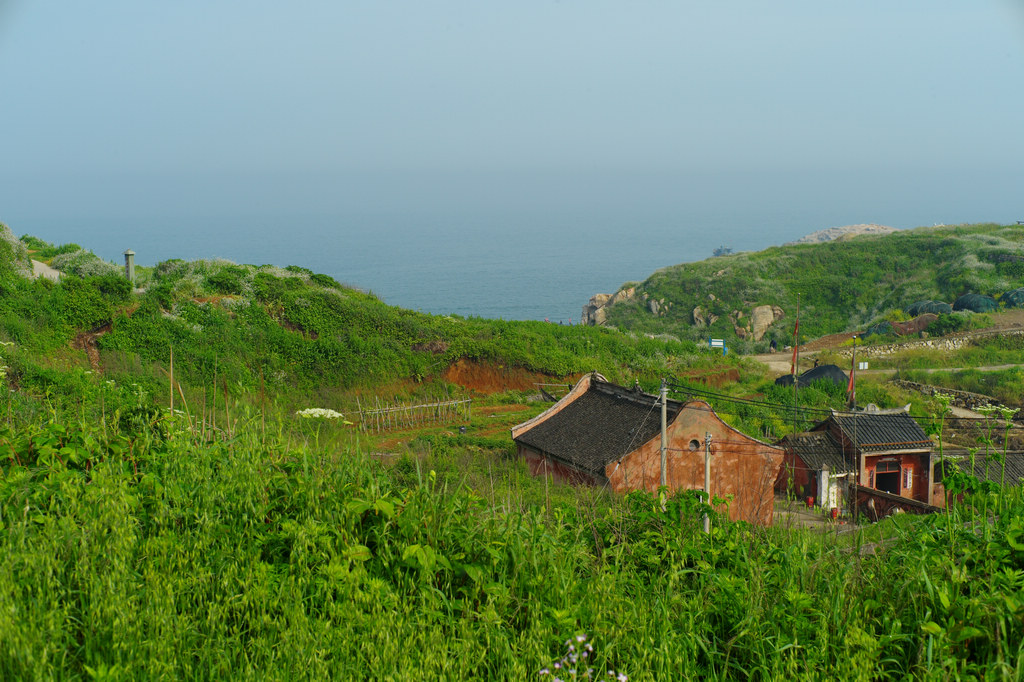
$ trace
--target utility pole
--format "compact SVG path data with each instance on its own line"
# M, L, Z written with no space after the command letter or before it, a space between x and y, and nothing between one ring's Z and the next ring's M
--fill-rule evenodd
M660 465L661 469L660 478L660 486L663 487L667 486L667 475L666 471L667 467L667 395L668 391L666 378L662 378L660 395L661 401L661 430L660 453Z
M704 479L704 489L707 496L707 503L710 507L711 502L710 481L710 447L712 438L711 434L706 432L705 437L705 456ZM709 512L705 512L704 519L704 533L710 534L710 517Z
M800 297L798 292L796 311L796 321L794 331L794 351L792 365L792 371L794 394L793 420L794 428L794 433L799 432L798 419L798 377L799 355L799 319Z

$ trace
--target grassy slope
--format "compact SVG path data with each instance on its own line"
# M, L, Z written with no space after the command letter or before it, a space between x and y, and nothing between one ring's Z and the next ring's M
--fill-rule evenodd
M16 381L31 381L51 365L49 357L65 356L72 341L96 346L102 369L112 378L129 378L151 390L165 381L172 347L176 377L189 387L212 386L215 375L219 390L262 389L295 401L328 387L336 399L359 389L401 384L411 391L444 392L443 371L457 360L478 360L502 367L514 367L561 379L597 369L616 382L653 381L665 373L689 366L737 365L738 360L716 358L686 342L640 337L604 330L529 322L514 322L422 314L386 305L375 297L299 267L247 266L221 261L167 261L153 269L139 268L142 293L132 293L117 272L86 252L28 240L39 258L67 261L71 272L58 284L19 278L11 267L14 245L4 240L10 253L1 255L0 337L15 342L19 353L12 368Z
M285 397L315 389L317 375L351 386L410 376L416 358L480 357L561 371L602 361L616 371L718 362L687 345L628 338L610 331L421 316L395 309L300 271L287 273L220 264L169 264L155 272L141 301L115 277L69 278L59 285L0 276L0 322L10 374L0 387L0 676L6 679L45 678L140 679L293 679L298 678L525 679L563 656L568 637L589 634L598 673L624 670L631 679L937 678L1010 672L1021 667L1021 537L1019 496L999 501L1011 508L977 540L966 520L927 519L907 526L891 549L862 559L831 538L754 532L742 525L716 522L710 538L699 532L700 508L686 495L663 507L647 495L618 499L532 480L507 455L507 437L430 433L395 461L367 456L367 450L337 425L295 435L293 424L235 415L236 427L211 439L176 425L132 384L166 386L160 366L171 343L184 376L201 383L213 368L230 377L236 399L255 405L258 367L286 373L267 389ZM80 332L109 323L101 354L121 373L115 384L83 370L84 354L66 347ZM342 358L364 354L335 366L323 359L332 348ZM490 415L475 414L472 430L482 430Z
M892 309L901 309L920 299L952 300L966 292L996 296L1024 284L1024 262L1007 259L1024 258L1024 232L1017 227L990 225L918 228L883 236L866 236L828 243L774 247L758 252L742 253L664 268L638 286L636 301L612 306L607 323L626 329L656 333L668 331L693 339L710 336L736 337L729 315L738 309L747 315L755 305L777 305L786 312L785 322L776 322L760 345L765 347L773 337L782 345L792 343L793 321L799 296L802 338L808 339L865 325ZM697 307L720 318L709 330L699 331L692 327L692 311ZM653 316L642 304L644 294L672 305L663 305L664 316Z

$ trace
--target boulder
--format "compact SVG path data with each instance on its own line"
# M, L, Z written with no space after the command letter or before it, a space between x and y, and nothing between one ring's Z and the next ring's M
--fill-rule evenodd
M649 299L647 302L647 307L650 313L657 316L660 311L660 305L658 301L654 299Z
M763 338L768 329L776 320L780 319L784 316L784 312L779 306L762 305L754 308L751 312L751 323L750 325L753 339L759 341Z
M630 287L619 291L612 295L609 300L605 305L614 305L621 302L631 301L635 296L636 291L635 287Z
M597 313L605 307L611 299L613 295L605 294L596 294L590 298L587 304L583 306L581 316L581 323L586 325L595 326L602 324L606 318L606 313L602 312L599 322Z
M693 309L692 313L692 317L694 326L701 327L707 327L708 321L702 308L698 306Z
M593 326L603 325L607 318L607 308L617 303L632 301L636 299L636 287L629 287L618 291L614 294L597 294L591 297L587 304L582 308L581 319L582 324Z

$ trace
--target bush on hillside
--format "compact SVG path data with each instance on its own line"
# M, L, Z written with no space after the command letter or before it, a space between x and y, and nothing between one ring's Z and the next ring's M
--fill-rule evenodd
M90 251L82 249L70 252L62 253L54 257L51 263L52 267L66 274L82 277L100 276L120 273L120 268L101 259Z
M21 241L14 236L9 227L0 222L0 276L11 274L16 274L24 276L30 275L32 271L32 265L25 246Z
M34 256L40 260L48 260L58 255L76 252L83 249L81 246L75 243L69 243L57 246L36 237L29 235L23 235L20 240L26 247L34 252Z
M942 336L967 329L970 325L966 315L962 314L940 314L936 320L928 326L926 330L928 334L936 336Z

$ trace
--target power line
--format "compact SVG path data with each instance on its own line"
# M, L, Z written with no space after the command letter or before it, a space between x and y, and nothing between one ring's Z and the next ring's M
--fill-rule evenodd
M789 412L794 409L792 405L762 401L737 397L682 385L674 382L669 382L670 389L674 392L736 404ZM1003 420L993 417L960 417L952 415L943 416L931 416L911 417L917 421L933 424L943 422L947 423L951 421L964 422L972 422L983 424L991 422L997 425L1003 425ZM835 410L828 408L801 407L797 410L805 415L805 419L809 420L811 415L831 416L833 411L849 415L855 418L861 415L870 415L870 412L850 412L843 410ZM734 414L725 411L721 411L727 414Z

